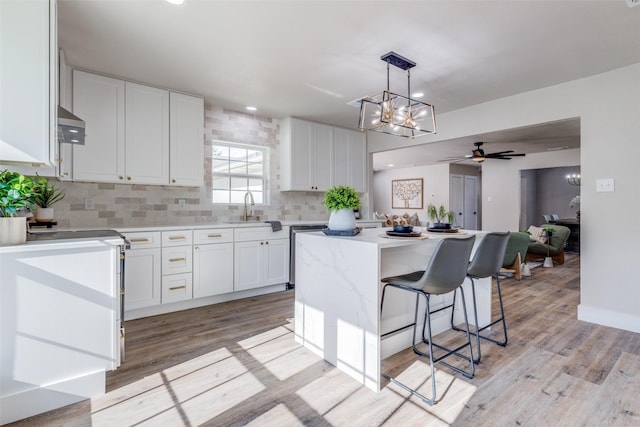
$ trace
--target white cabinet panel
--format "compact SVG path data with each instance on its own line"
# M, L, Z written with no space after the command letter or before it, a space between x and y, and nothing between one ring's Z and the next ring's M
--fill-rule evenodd
M334 174L333 185L346 185L354 188L357 192L362 193L367 191L367 165L366 142L366 136L363 132L337 128L334 128Z
M173 247L162 247L162 271L163 277L168 274L184 273L192 271L192 246L177 246Z
M192 230L188 230L162 231L162 247L172 246L176 246L191 245L193 240L193 235Z
M192 277L191 273L185 273L181 274L174 274L162 277L162 304L190 299L192 298Z
M289 278L289 239L270 239L268 240L241 242L235 242L234 277L234 291L250 289L282 283L288 282Z
M314 191L324 191L331 187L333 178L333 128L329 126L288 118L282 121L281 130L281 185L283 190Z
M198 298L233 292L233 275L234 247L233 243L222 243L218 244L207 244L194 246L193 251L193 297Z
M125 152L125 130L124 126L125 114L125 86L123 81L80 71L73 70L73 112L84 120L86 124L85 145L73 145L73 179L103 182L124 182L125 170L124 156Z
M57 144L55 137L56 76L57 52L55 18L50 18L50 10L55 15L55 2L51 3L46 0L19 1L13 0L1 0L0 6L0 162L5 161L50 165L54 164Z
M170 165L169 169L171 185L194 186L202 186L204 182L204 102L203 98L170 92L170 140L169 144L170 152Z
M127 182L147 184L168 184L169 168L169 91L129 82L125 82L126 105L125 130L125 169Z
M161 252L160 248L153 248L149 249L138 249L126 251L125 258L125 311L161 304Z

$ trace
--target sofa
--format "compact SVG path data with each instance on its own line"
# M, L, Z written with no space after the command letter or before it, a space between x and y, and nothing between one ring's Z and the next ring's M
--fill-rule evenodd
M542 243L548 240L542 237L535 239L529 243L526 256L525 261L535 260L549 256L552 257L554 263L559 264L564 264L564 249L568 238L570 234L570 229L567 227L548 223L538 226L541 228L549 228L553 229L551 238L547 241L550 243Z

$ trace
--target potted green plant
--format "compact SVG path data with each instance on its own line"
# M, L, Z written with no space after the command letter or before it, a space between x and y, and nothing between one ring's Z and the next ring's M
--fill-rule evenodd
M15 216L18 210L25 208L29 208L33 203L35 182L30 178L26 177L19 173L5 170L0 171L0 244L7 245L24 243L26 240L26 217L19 217Z
M452 210L448 210L441 204L438 208L433 204L428 204L427 209L427 213L429 218L432 223L432 228L441 229L450 229L452 224L455 220L455 214Z
M52 205L61 200L66 196L63 190L55 187L54 185L50 185L46 179L39 176L34 187L34 202L36 206L35 219L39 222L51 222L54 218L54 209Z
M329 221L329 229L334 230L353 230L356 226L354 210L359 208L361 204L360 198L357 192L352 187L346 186L334 186L325 193L323 202L325 206L331 213Z

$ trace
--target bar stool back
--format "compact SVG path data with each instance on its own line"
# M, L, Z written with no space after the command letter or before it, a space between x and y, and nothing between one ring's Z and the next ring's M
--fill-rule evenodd
M480 338L493 342L501 346L506 346L508 338L502 298L501 293L499 273L503 262L510 233L508 232L493 232L485 235L479 243L473 258L469 264L468 268L467 275L471 280L472 286L473 308L474 316L475 332L470 333L476 337L477 345L477 358L473 361L478 364L481 358ZM482 327L479 327L478 322L475 287L475 283L474 279L483 279L481 278L493 277L496 283L501 316L497 319ZM499 322L502 322L503 330L503 339L499 341L489 337L481 335L480 332ZM459 331L465 331L453 325L453 315L451 321L452 328ZM455 294L454 296L454 306L455 304Z

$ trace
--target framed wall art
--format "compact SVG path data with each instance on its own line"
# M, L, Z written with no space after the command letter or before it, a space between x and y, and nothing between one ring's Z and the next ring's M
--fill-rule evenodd
M423 178L417 178L415 179L410 179L392 180L392 209L423 209Z

